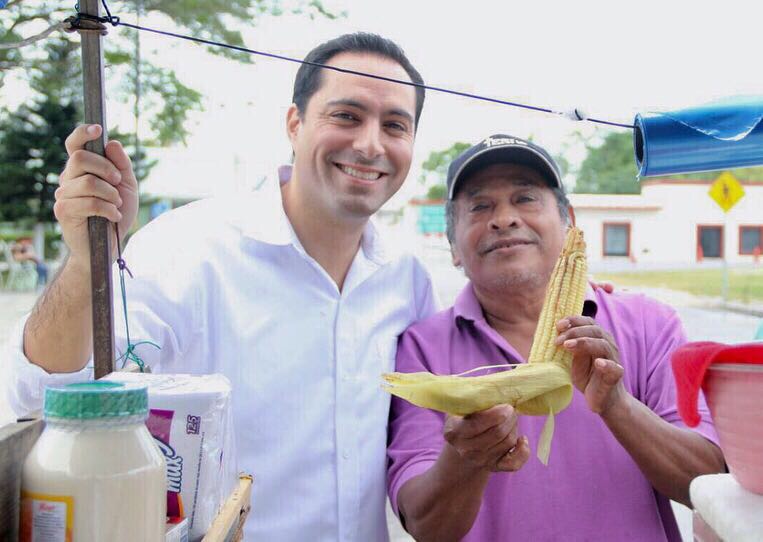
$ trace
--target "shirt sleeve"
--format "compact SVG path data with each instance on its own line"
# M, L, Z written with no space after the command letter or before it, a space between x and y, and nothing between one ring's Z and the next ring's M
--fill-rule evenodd
M415 284L416 306L416 321L422 320L440 311L442 306L434 286L431 275L419 260L415 259L416 272Z
M673 309L665 305L655 303L649 310L650 316L645 316L645 340L648 352L647 361L648 366L647 381L644 400L647 406L668 423L680 428L693 430L719 446L719 441L704 396L701 391L698 400L698 410L701 420L697 427L688 428L681 418L677 410L676 387L671 365L671 355L679 347L687 342L686 336L680 318Z
M112 283L114 298L115 369L121 369L125 364L123 356L127 348L127 329L124 316L124 300L127 301L130 341L135 347L134 352L154 372L197 372L195 360L183 355L188 346L193 344L193 356L203 356L206 352L195 343L199 335L197 319L200 289L194 285L194 274L186 266L178 250L168 249L173 245L165 243L174 228L157 228L148 226L133 236L123 256L134 278L125 273L126 296L122 298L118 268L114 266ZM28 315L18 323L5 347L5 356L9 369L1 384L13 415L19 418L42 409L45 387L93 379L92 358L80 372L51 374L29 360L25 355L23 341L24 328ZM158 349L146 341L156 344Z
M418 407L402 399L393 396L391 402L388 441L388 492L394 512L399 515L397 497L400 489L408 480L425 472L435 463L445 442L442 433L445 415L435 411ZM401 335L398 345L396 360L396 371L405 373L426 371L430 370L418 340L410 329Z
M50 374L41 367L30 362L25 356L23 346L23 337L24 327L30 315L26 315L15 326L8 341L3 348L4 352L2 358L7 365L6 376L0 380L0 384L14 419L31 415L36 413L42 409L44 392L45 387L51 385L62 385L92 379L92 367L90 362L80 371L70 373Z

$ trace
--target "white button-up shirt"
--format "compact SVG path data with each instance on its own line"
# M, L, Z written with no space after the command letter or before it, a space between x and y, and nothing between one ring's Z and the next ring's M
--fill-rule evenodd
M141 344L136 351L154 372L199 374L222 373L232 381L238 469L254 474L252 509L245 531L248 540L283 541L372 541L388 539L385 516L386 428L390 397L380 389L380 373L393 370L397 337L409 324L434 312L437 307L429 275L413 256L398 255L383 243L372 223L368 225L341 292L323 268L305 252L286 217L276 181L244 197L200 201L163 215L132 236L124 257L135 278L126 280L131 341L150 340L161 345L161 350ZM23 357L21 322L11 345L9 401L18 415L41 407L44 385L90 378L91 370L52 376ZM121 298L115 281L115 322L118 348L125 349Z

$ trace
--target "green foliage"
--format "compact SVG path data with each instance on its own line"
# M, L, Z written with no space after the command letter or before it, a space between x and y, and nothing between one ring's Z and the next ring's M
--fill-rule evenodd
M82 116L68 79L76 62L76 46L64 39L52 39L45 46L45 57L36 61L29 73L29 86L38 93L35 97L12 112L6 111L0 122L0 221L18 221L31 218L34 222L48 222L54 220L52 211L59 172L63 169L67 157L64 145L65 139ZM60 78L48 77L49 73L60 74Z
M609 132L605 137L601 145L593 146L586 144L587 154L579 169L574 191L580 193L640 194L640 188L637 178L637 170L634 157L632 135L630 131Z
M426 199L431 200L444 200L447 195L447 189L445 184L435 184L430 187L426 195Z
M50 101L42 101L23 106L6 117L0 138L0 221L17 221L31 217L36 221L48 222L54 219L52 211L58 175L67 160L63 143L77 117L77 110L72 104L64 105Z
M444 184L446 179L448 167L452 160L471 146L469 143L457 142L442 151L432 151L429 156L422 164L422 174L419 180L425 184L430 177L435 177L437 181Z
M187 113L194 109L199 109L202 95L195 90L181 83L172 71L158 68L149 65L144 68L146 79L143 88L155 94L161 94L164 101L163 106L151 119L150 124L155 139L149 145L162 147L170 145L179 140L185 143L188 132L184 126Z
M453 159L471 146L470 144L462 142L456 142L444 150L431 152L427 159L422 164L422 172L419 178L421 184L430 185L425 199L444 199L447 191L445 185L448 167Z
M132 103L140 91L142 103L139 113L151 119L149 133L141 134L141 144L148 146L165 146L185 141L189 134L186 124L190 112L201 109L201 94L183 84L173 71L155 65L143 58L137 63L139 43L136 39L137 31L125 27L109 28L108 39L103 40L108 82L115 88L107 88L109 97L125 103ZM261 16L284 13L281 0L175 0L171 2L156 0L137 0L128 2L111 2L111 13L133 23L139 14L159 13L167 17L166 29L179 31L204 39L243 46L243 36L237 28L252 27ZM27 73L42 72L46 77L37 77L38 87L32 89L41 94L49 94L48 85L59 85L65 79L72 96L81 96L81 73L78 55L64 71L48 71L45 61L46 40L22 49L0 50L0 88L4 76L14 71ZM74 14L74 2L66 3L51 0L31 1L11 0L0 13L0 42L20 41L23 34L33 34L30 24L43 22L52 25ZM341 17L326 9L320 0L288 0L289 12L331 18ZM242 52L218 47L204 46L210 53L250 64L253 56ZM54 33L55 39L68 43L74 49L79 50L78 34ZM120 133L131 132L122 126Z
M27 82L32 96L14 112L0 106L0 220L52 221L53 192L66 159L64 140L73 127L82 121L82 83L79 35L57 32L46 39L21 49L0 50L0 90L8 74L12 74ZM134 124L130 127L108 125L109 137L122 141L131 157L138 180L143 179L157 162L146 158L145 147L162 147L185 141L190 133L186 125L190 112L201 109L202 95L182 82L173 71L153 64L140 55L139 32L125 27L109 28L108 39L103 40L108 97L126 104L133 104ZM110 2L111 13L133 23L141 14L156 13L165 15L168 23L162 27L209 40L244 46L240 28L249 27L264 15L277 15L285 12L282 0L136 0L128 2ZM17 42L74 14L74 2L61 2L57 0L10 0L0 12L0 42ZM289 12L331 18L341 16L328 11L319 0L293 0L289 5ZM207 51L241 62L252 63L250 54L212 46ZM134 132L140 115L149 119L149 129L138 138Z
M562 179L571 171L571 166L568 160L564 154L558 154L553 156L554 161L556 162L559 168L562 178Z

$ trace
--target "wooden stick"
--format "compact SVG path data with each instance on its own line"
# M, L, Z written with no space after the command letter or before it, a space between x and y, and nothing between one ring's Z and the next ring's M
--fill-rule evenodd
M113 316L112 277L111 272L112 256L110 229L114 226L104 217L89 217L88 223L90 246L92 301L93 347L95 372L95 378L100 378L114 371L115 358ZM101 138L86 144L86 149L103 156L107 139L104 92L103 56L101 45L101 33L92 31L80 32L81 41L84 93L84 108L85 124L100 124L103 128ZM99 16L100 8L100 0L80 0L79 4L81 13Z
M238 485L223 505L201 542L224 542L233 541L237 542L243 539L243 527L249 513L251 505L251 494L253 479L252 475L240 474Z

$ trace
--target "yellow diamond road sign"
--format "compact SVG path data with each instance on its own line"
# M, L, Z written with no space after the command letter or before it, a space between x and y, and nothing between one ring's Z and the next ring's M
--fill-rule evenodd
M709 193L710 197L719 205L724 212L727 212L746 194L740 182L729 172L724 172L714 181L710 188Z

